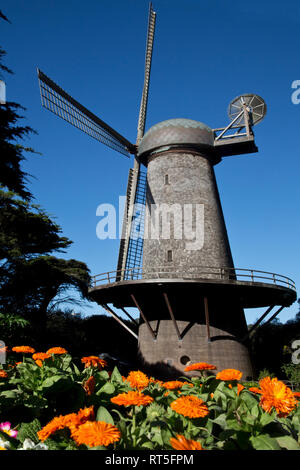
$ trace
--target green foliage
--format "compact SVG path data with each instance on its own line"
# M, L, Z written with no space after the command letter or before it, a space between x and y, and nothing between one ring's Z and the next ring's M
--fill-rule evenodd
M285 374L288 380L292 382L297 390L300 391L300 364L285 364L282 366L282 370Z
M251 336L250 341L250 349L256 377L258 377L259 372L265 369L275 376L282 378L282 365L292 362L291 357L292 352L291 345L295 339L300 338L300 312L298 312L293 319L289 320L283 324L278 321L267 322L260 325Z
M34 419L32 422L28 423L22 423L19 428L18 431L18 440L22 443L26 440L24 439L29 439L36 444L40 443L39 442L37 432L41 429L41 425L38 419Z
M258 375L258 380L260 380L264 378L269 376L270 377L272 378L275 377L275 374L270 372L269 370L265 369L264 369L260 371Z
M33 359L28 357L15 367L4 366L8 376L0 380L0 421L11 421L19 432L17 438L10 437L8 444L11 449L20 448L39 449L41 445L37 433L55 417L77 413L85 408L93 408L95 416L88 419L104 422L117 427L121 434L120 439L107 447L103 446L91 447L83 444L78 446L72 437L72 428L55 429L43 444L50 450L78 450L84 449L103 450L111 447L117 450L172 450L170 439L180 434L189 440L197 441L205 450L300 450L300 407L296 406L290 414L284 417L279 417L275 408L271 413L266 413L260 405L260 395L251 392L245 382L240 390L236 381L228 382L217 380L214 376L193 378L178 389L166 391L161 381L150 380L142 393L154 399L148 406L129 405L125 406L114 404L111 399L121 393L126 393L133 390L128 381L124 380L116 367L110 373L95 366L85 368L76 366L70 354L66 353L61 355L54 354L37 365ZM175 399L189 395L195 396L203 400L209 412L204 417L192 418L175 411L170 406ZM94 387L89 392L85 387L86 381L92 376L94 380Z

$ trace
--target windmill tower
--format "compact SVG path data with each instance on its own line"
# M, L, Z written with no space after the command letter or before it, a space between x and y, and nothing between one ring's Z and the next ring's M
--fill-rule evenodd
M129 171L123 228L116 271L94 276L89 295L138 340L138 351L145 365L170 376L182 374L188 361L203 361L215 364L219 369L234 368L241 370L245 378L253 376L247 345L249 336L243 308L268 307L253 329L275 308L269 322L285 307L291 305L296 299L295 285L291 279L277 274L249 269L238 269L234 266L213 167L225 157L257 152L252 127L265 117L266 106L262 98L253 94L245 94L236 98L230 103L228 111L230 122L227 126L213 129L201 122L187 119L173 119L157 123L145 133L145 126L156 16L150 3L146 51L144 84L140 109L136 144L132 143L75 100L38 69L38 75L43 106L97 140L127 156L134 155L134 165ZM120 309L133 322L130 328L114 309ZM139 321L134 320L128 310L132 306L139 311Z

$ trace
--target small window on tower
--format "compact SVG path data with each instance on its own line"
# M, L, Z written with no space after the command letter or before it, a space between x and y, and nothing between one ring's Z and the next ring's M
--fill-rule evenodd
M167 173L165 176L165 185L168 185L169 183L169 176Z
M172 262L173 260L173 255L172 250L168 250L167 253L167 260L168 262Z

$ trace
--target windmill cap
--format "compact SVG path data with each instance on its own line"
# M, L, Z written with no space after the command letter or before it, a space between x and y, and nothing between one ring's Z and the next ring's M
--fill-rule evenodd
M181 118L177 119L172 119L163 121L153 126L146 132L141 141L139 146L138 153L139 157L143 154L148 153L162 146L177 145L183 146L184 145L200 147L214 146L214 137L213 130L204 123L193 120Z

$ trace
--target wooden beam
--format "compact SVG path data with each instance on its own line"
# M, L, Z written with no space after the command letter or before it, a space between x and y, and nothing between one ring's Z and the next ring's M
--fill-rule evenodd
M105 304L100 305L107 311L108 311L115 320L119 323L128 331L137 339L138 339L138 335L137 335L124 323L112 309Z
M209 341L211 340L210 333L209 315L208 302L208 301L207 297L204 297L204 302L205 316L206 322L207 336L207 340Z
M173 322L175 329L177 335L179 340L181 340L182 339L178 327L176 320L171 307L168 297L166 293L163 293L164 298L167 305L168 310L171 318Z
M285 309L285 306L281 306L265 323L266 324L267 324L274 320L277 315L283 310L284 307Z
M251 333L252 332L256 329L263 320L274 307L274 305L271 305L266 311L258 320L250 329L246 335L245 335L241 341L243 342L247 339L248 339Z
M132 294L131 293L131 297L134 303L138 309L140 313L150 332L154 340L155 338L156 340L156 335L152 328L141 309L134 295Z
M124 315L127 315L130 320L132 320L138 327L138 322L122 307L119 308L126 314Z

